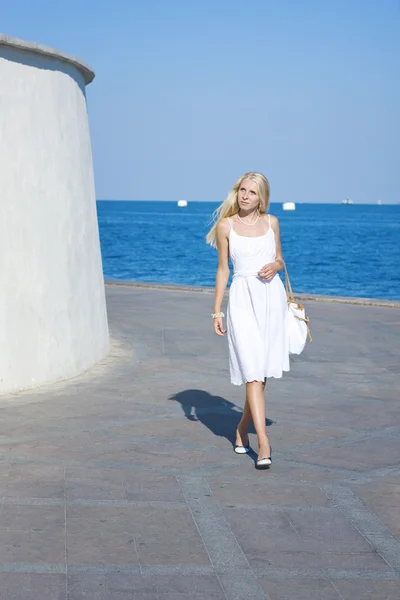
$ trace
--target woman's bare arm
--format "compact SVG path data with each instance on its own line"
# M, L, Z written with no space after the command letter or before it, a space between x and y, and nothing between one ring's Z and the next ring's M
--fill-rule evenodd
M276 251L276 258L275 262L278 266L278 272L284 268L284 261L282 255L282 251L280 237L280 231L279 222L277 217L272 217L272 221L271 225L275 235Z
M229 265L229 237L230 225L228 221L225 219L218 224L216 231L216 237L218 253L218 264L216 276L215 296L214 307L214 313L217 313L221 312L221 307L228 281L230 272ZM214 318L214 330L219 335L225 335L222 318Z

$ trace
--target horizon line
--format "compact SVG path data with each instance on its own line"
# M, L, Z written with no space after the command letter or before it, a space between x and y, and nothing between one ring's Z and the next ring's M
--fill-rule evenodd
M100 199L96 199L96 202L159 202L172 203L176 204L179 200L154 199L150 200L130 199L106 199L102 198ZM358 202L354 201L350 206L396 206L400 205L400 202L384 202L380 203L376 202ZM295 201L294 204L311 205L342 205L342 201L334 202L318 202L320 201L311 202ZM208 203L221 204L223 201L213 200L188 200L186 204L195 203L207 204ZM283 204L289 201L271 201L270 204Z

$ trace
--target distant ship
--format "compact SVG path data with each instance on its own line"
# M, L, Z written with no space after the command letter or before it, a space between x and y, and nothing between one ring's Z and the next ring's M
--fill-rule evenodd
M179 200L177 203L178 207L186 207L187 205L187 201L185 200Z
M346 198L340 202L342 203L340 204L347 204L345 205L353 204L353 200L349 199L351 198Z
M296 206L294 202L284 202L282 205L283 210L295 210Z

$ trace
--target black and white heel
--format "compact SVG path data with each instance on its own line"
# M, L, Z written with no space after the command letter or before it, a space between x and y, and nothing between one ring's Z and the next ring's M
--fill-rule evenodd
M246 454L249 452L250 448L250 447L248 444L247 446L235 445L234 448L234 452L237 454Z
M233 448L234 452L237 454L242 454L240 455L248 454L250 450L249 440L248 435L243 436L243 439L239 433L237 429L236 431L236 440L239 436L241 443L242 441L242 445L235 444ZM243 440L247 440L247 444L243 444Z
M272 447L270 447L270 456L265 458L258 459L256 462L256 469L262 470L267 469L271 466L272 462L272 457L271 459L272 453Z

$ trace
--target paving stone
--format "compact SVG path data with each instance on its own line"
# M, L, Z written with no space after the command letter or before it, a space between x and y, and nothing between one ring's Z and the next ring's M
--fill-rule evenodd
M352 490L381 521L388 527L392 534L400 540L400 479L398 476L394 477L389 475L374 482L352 486Z
M190 576L177 574L164 576L160 575L145 576L139 575L111 574L101 576L80 574L81 575L68 575L69 600L183 600L227 600L215 575Z
M350 525L348 521L338 509L331 508L318 512L312 509L308 511L301 507L297 510L287 508L283 509L283 513L302 540L308 548L314 548L319 552L330 552L334 551L353 552L368 552L371 550L369 544L356 528Z
M129 509L123 508L98 507L94 509L86 506L76 506L72 518L67 512L67 532L66 555L68 563L139 564L136 548L134 525L129 520Z
M153 501L184 502L184 498L176 476L159 473L136 472L132 473L126 470L123 477L123 483L127 500L134 501Z
M26 530L27 531L15 530L1 530L0 553L0 562L9 563L15 563L19 562L30 563L35 563L42 562L49 563L54 562L63 564L65 561L65 536L51 532Z
M124 503L120 503L111 505L100 503L94 501L89 503L75 502L69 502L66 507L66 512L67 528L71 527L78 528L77 524L73 525L75 520L86 521L91 521L93 524L113 522L115 525L129 523L132 529L137 526L137 512L134 507L128 506Z
M104 524L95 528L91 522L82 522L78 521L79 529L67 532L67 563L86 563L119 564L138 564L139 560L137 554L135 540L132 534L113 527L114 523Z
M362 580L358 579L356 580L336 580L332 582L336 590L340 593L340 597L344 600L399 600L400 580L390 581L386 581Z
M68 561L74 563L82 562L89 563L101 562L114 564L135 563L140 559L142 565L178 563L209 564L209 559L189 511L184 506L180 509L155 508L143 506L130 506L118 508L78 506L68 507L67 520L67 553Z
M80 499L125 500L125 494L123 482L123 473L112 469L78 468L74 468L68 467L65 472L66 492L66 497L68 501Z
M137 551L141 565L168 565L172 564L210 565L210 560L202 542L196 533L185 533L185 535L174 533L166 533L162 531L158 534L149 534L145 536L138 536L136 540L137 546Z
M242 572L238 571L220 573L219 578L223 587L227 598L234 600L241 600L245 598L249 600L269 600L269 596L264 593L259 581L254 579L250 571L246 571Z
M7 475L0 475L0 497L33 498L59 498L63 499L65 495L64 474L64 468L60 465L47 465L29 461L21 464L11 464L7 470Z
M307 512L300 508L297 512L291 509L279 510L253 510L225 508L224 512L251 566L261 568L264 564L276 567L311 568L324 568L363 569L366 573L369 569L382 570L387 568L385 561L375 552L371 546L346 520L339 512L332 509L324 509L321 513L314 510Z
M349 392L354 385L354 381L365 377L361 374L350 377L344 382L342 376L336 375L342 378L342 382L340 386L330 382L329 388L325 388L323 397L318 404L308 406L306 397L303 405L279 405L278 415L292 416L301 421L314 424L319 426L328 425L333 428L337 427L352 429L372 434L379 428L389 427L399 419L400 407L390 404L382 406L382 401L372 401L365 397L359 398L357 394L357 388ZM390 385L391 395L395 394L400 395L396 391L394 385ZM314 385L320 385L320 381L316 380ZM336 374L332 372L331 376L333 380ZM367 372L366 366L363 374Z
M296 446L300 444L309 444L316 443L321 441L325 442L331 438L336 439L344 438L350 434L350 429L337 429L330 427L321 427L317 425L306 425L294 422L286 418L282 424L282 419L277 418L273 413L276 420L271 429L271 437L281 452L285 452L285 450L291 450Z
M186 418L182 419L180 413L179 418L160 421L139 423L126 426L120 430L120 433L132 435L140 437L143 436L153 438L158 441L163 441L180 447L184 447L188 444L196 444L203 448L206 441L208 447L217 445L220 440L208 427L205 430L203 421L196 414L196 410L188 408ZM231 434L231 429L228 430L227 422L224 422L224 429L226 434ZM214 420L223 420L221 416L214 417ZM226 443L223 438L221 446ZM238 422L239 415L234 419Z
M318 505L322 506L327 505L329 501L325 493L317 486L309 483L305 484L298 483L296 484L288 483L277 480L275 478L264 478L264 480L248 481L242 482L239 478L235 480L221 480L221 477L215 478L207 478L215 498L223 504L233 505L240 504L244 505L249 504L263 507L267 507L271 505L288 505L303 506Z
M66 591L66 576L57 574L29 573L0 573L0 600L67 600Z
M65 532L65 508L63 504L56 506L43 506L21 505L15 504L7 505L5 502L0 513L0 539L4 530L9 531L18 531L25 532L30 531L38 533L43 532L53 533L53 535L63 537Z
M340 596L331 583L327 578L322 579L312 578L294 578L276 579L269 577L260 579L260 583L263 588L268 594L271 600L340 600Z
M112 462L119 460L133 463L132 462L134 456L134 464L149 468L152 467L166 468L171 467L178 469L188 467L201 466L207 463L215 463L215 457L204 450L188 449L175 448L168 444L158 443L152 446L148 444L144 453L143 450L143 444L134 444L122 443L115 447L106 450L102 455L102 460Z
M273 472L275 476L287 481L306 483L314 483L318 485L326 483L330 483L343 480L343 479L352 475L352 472L348 472L340 469L334 470L327 467L315 465L306 465L303 463L295 463L288 457L282 456L278 459L274 460L274 465ZM271 434L271 441L273 438Z
M398 437L392 436L388 436L387 438L381 439L370 438L363 441L349 443L341 446L325 448L321 448L305 453L299 453L298 458L310 463L324 465L330 467L334 467L351 468L352 470L361 471L373 469L388 465L394 465L398 464L400 457L400 446Z

